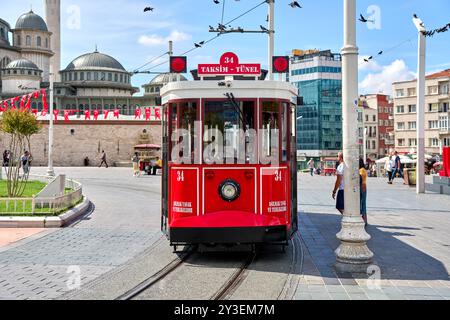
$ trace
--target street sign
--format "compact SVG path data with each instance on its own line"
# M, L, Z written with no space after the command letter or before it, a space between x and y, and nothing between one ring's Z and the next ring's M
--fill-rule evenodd
M219 64L198 64L198 76L208 76L229 75L229 76L236 75L261 76L261 64L240 64L238 56L234 53L230 52L226 52L221 56Z

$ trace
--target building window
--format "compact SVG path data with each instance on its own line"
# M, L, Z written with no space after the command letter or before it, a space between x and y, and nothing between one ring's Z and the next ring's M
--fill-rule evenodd
M408 122L408 129L411 130L416 130L416 122Z
M108 73L108 81L112 82L112 73Z
M90 81L91 79L91 72L87 72L87 81Z
M444 84L440 86L440 94L444 95L449 94L449 84Z
M404 107L402 104L401 106L397 106L397 113L404 113Z
M435 138L430 138L429 141L429 146L432 147L439 147L439 139Z
M439 129L439 122L438 120L434 120L432 121L428 121L429 125L429 129Z
M411 113L416 113L416 105L408 105L408 112Z
M48 48L49 46L49 41L47 37L45 40L45 48Z
M408 88L408 95L409 97L416 96L416 88Z
M397 129L400 130L404 130L405 128L405 123L403 122L398 122L397 125Z
M21 46L21 37L19 34L17 37L17 45L20 46Z
M447 103L442 103L441 107L439 111L440 112L448 112L449 110L448 106L450 105Z
M408 139L408 143L410 147L414 147L417 146L417 139L415 138L411 139Z
M94 81L98 81L99 75L99 73L98 72L94 72Z
M101 81L106 81L106 74L107 73L103 72L101 74Z
M438 112L439 108L439 104L437 103L430 103L428 106L428 111L431 112Z
M26 46L31 46L31 36L27 35L26 38Z
M118 82L118 74L115 74L114 77L115 80L113 81Z
M398 139L398 146L405 146L405 139Z
M396 97L404 97L404 89L397 89L396 92Z
M84 72L80 72L80 80L83 81L84 81Z
M428 89L428 94L431 95L438 94L438 86L429 86Z
M120 81L122 84L123 80L123 74L120 74Z
M443 146L450 146L450 138L444 138L443 141Z
M37 38L37 46L40 47L41 47L42 43L41 45L41 38L39 35Z
M448 116L442 116L444 117L439 117L439 128L444 131L448 130L449 127Z

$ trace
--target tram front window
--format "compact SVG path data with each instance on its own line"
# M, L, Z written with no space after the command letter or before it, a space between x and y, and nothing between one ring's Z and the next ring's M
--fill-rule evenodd
M280 123L279 114L279 103L272 101L265 101L262 105L262 145L262 153L261 153L263 157L262 162L274 163L278 161L279 149L279 121Z
M197 138L195 131L195 123L198 119L198 108L196 102L184 102L176 104L170 104L171 112L170 132L172 132L171 146L170 150L174 150L174 148L178 143L178 148L175 148L176 154L171 154L171 161L180 161L186 164L191 164L195 163L195 151L196 149L195 142Z
M204 161L208 164L257 164L257 159L256 149L257 140L255 128L255 103L252 101L208 101L205 103L204 118Z

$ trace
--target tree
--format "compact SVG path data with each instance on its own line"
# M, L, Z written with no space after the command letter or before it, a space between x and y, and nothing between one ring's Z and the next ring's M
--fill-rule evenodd
M29 170L21 175L19 170L22 166L21 158L24 152L28 151L31 158L31 145L30 141L32 136L40 132L41 126L34 115L27 110L12 109L4 112L3 113L0 119L0 130L10 137L9 146L10 157L9 164L6 168L8 197L21 197L23 194L27 184L29 175Z

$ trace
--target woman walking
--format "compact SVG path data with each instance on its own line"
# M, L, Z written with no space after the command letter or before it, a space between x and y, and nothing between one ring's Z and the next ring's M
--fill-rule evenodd
M367 226L367 209L366 205L367 193L367 172L365 168L363 159L360 158L359 161L360 186L360 213L365 223L365 226Z
M135 152L134 156L132 157L133 167L133 175L134 177L138 177L140 174L139 161L140 163L139 156L138 152Z

